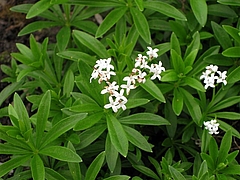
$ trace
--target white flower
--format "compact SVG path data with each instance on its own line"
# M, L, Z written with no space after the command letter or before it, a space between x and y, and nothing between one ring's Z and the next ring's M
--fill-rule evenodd
M217 72L219 76L218 78L217 76L217 83L223 83L225 86L227 83L226 78L227 76L226 75L227 71L222 72L218 71Z
M150 71L151 72L153 73L153 76L149 79L153 80L157 78L160 80L161 80L161 76L159 75L163 72L161 71L165 71L165 69L166 68L162 67L162 63L163 62L159 61L159 64L151 64Z
M218 68L218 66L214 65L210 65L206 67L206 73L208 74L217 72Z
M138 54L138 56L135 60L135 68L142 66L142 64L146 62L147 57L146 56L142 56L142 54Z
M218 124L216 119L213 119L213 120L205 122L204 121L205 130L206 128L209 132L209 134L218 134L219 132L218 133L219 122Z
M123 84L122 83L121 88L126 89L126 94L129 95L131 89L135 89L136 87L137 86L130 84L132 83L126 83L128 84Z
M154 49L150 48L152 47L147 47L149 51L146 52L149 57L149 59L155 58L159 57L158 56L157 52L160 50L156 48Z
M113 94L117 91L118 91L119 85L116 85L116 81L111 82L113 83L107 82L108 86L105 86L105 90L104 88L101 92L101 94L105 94L108 93L112 95Z
M109 96L109 104L104 105L104 108L107 109L112 108L112 110L116 113L118 110L119 103L116 101L114 101L112 96Z

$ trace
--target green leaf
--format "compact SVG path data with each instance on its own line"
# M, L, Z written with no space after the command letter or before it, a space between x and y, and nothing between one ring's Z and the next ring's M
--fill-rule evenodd
M96 124L99 120L100 121L103 116L103 112L98 112L100 113L95 113L86 117L87 118L82 119L75 125L74 130L77 131L84 130L89 128Z
M230 97L221 101L217 104L211 108L210 107L209 112L213 112L229 107L235 104L240 102L240 97L238 96L233 96L231 97Z
M230 38L229 37L229 36L223 28L215 22L212 21L211 24L214 34L215 37L224 50L230 47L232 47L232 42Z
M97 175L99 172L102 166L105 159L105 151L104 151L100 153L93 161L88 168L86 173L85 178L86 180L89 179L89 180L92 179L96 179Z
M223 121L219 120L218 121L219 125L220 123L220 128L225 131L228 132L226 131L231 130L232 131L232 135L238 138L240 138L240 133L234 128L232 128L234 127L230 125Z
M79 143L76 147L77 150L80 150L88 146L98 138L106 129L106 125L104 124L98 124L94 126L89 128L83 132L79 135L80 141L80 145Z
M171 44L170 42L171 48L171 49L175 50L176 53L181 56L181 49L179 41L175 33L173 32L171 35L171 41L170 39Z
M123 2L119 1L106 0L102 1L96 0L70 0L68 1L72 4L77 4L89 6L94 7L112 7L110 8L116 7L125 6L127 5Z
M193 120L196 124L200 125L200 121L202 116L201 110L199 105L194 98L189 92L182 88L179 88L180 92L183 94L184 100L184 104L186 105L189 112Z
M141 165L137 165L133 164L132 166L137 170L142 173L149 177L150 177L156 180L160 180L161 179L157 176L158 175L154 173L156 172L154 172L149 168L145 166Z
M2 144L1 142L0 147L0 154L11 154L9 155L14 154L23 154L21 155L31 154L31 151L29 151L25 149L22 147L22 148L6 143Z
M176 71L172 69L171 69L169 70L168 70L164 72L163 73L163 77L161 79L162 82L173 82L178 80L179 79L178 75Z
M225 174L236 175L240 175L240 165L233 165L229 166L220 171L221 173Z
M200 40L200 35L198 31L194 33L192 37L193 37L193 39L191 43L189 44L187 48L184 56L185 62L185 66L192 66L197 54L195 51L195 55L196 53L195 57L192 55L190 54L194 51L197 50L198 53L198 49L199 51L201 45ZM192 59L191 59L187 56L191 56L190 57L193 56ZM188 58L190 59L188 60L187 60Z
M57 34L56 39L57 37L57 44L59 51L62 51L66 49L70 39L71 35L71 30L69 26L65 26L61 28Z
M150 145L144 136L136 130L135 129L125 125L123 125L124 130L126 133L128 140L134 145L143 150L148 152L152 152L151 146Z
M95 57L91 56L90 55L83 52L75 51L67 51L69 50L57 53L58 56L63 58L78 62L79 60L83 61L89 65L92 66L96 65L95 64L97 59Z
M228 6L219 4L211 4L209 5L208 6L208 14L211 15L222 17L229 18L236 18L238 16L233 9Z
M111 173L113 173L115 169L118 157L119 152L118 154L118 152L113 145L110 139L110 137L108 133L107 135L105 144L106 158L107 164Z
M199 169L197 177L200 178L206 173L208 172L208 168L206 160L204 160L201 164L200 169Z
M113 175L115 176L110 176L110 177L103 179L106 180L128 180L132 177L125 175Z
M178 117L182 111L183 107L183 96L180 91L176 88L175 88L173 93L172 108L174 112Z
M47 147L46 147L40 150L39 151L40 154L52 157L59 160L69 162L82 162L82 160L80 156L68 148L60 146L49 146Z
M94 103L86 103L82 104L73 106L70 108L69 109L70 111L77 112L98 112L103 110L98 104Z
M240 118L240 113L234 112L216 112L212 114L209 114L209 116L210 116L222 119L233 120L239 120Z
M193 88L202 92L206 92L206 91L201 82L198 82L200 81L194 78L189 77L185 77L184 80L186 84Z
M182 57L173 49L171 49L171 62L174 69L177 73L183 73L185 68L185 67Z
M100 25L96 33L96 38L100 37L106 33L111 27L119 21L119 20L125 13L128 8L126 7L120 7L118 8L117 8L111 11L104 19Z
M41 29L46 28L52 27L60 25L61 24L57 22L47 21L37 21L33 22L25 26L18 34L18 36L22 36L28 34L29 34L36 31Z
M69 98L72 91L73 91L74 85L74 74L70 68L69 68L65 75L64 79L63 90L63 95L67 95L65 96Z
M138 113L130 115L120 118L119 121L123 124L130 124L147 125L152 125L156 126L163 125L170 125L170 124L167 120L162 117L161 116L150 113Z
M234 59L232 58L226 57L221 54L214 54L209 56L208 55L205 59L204 57L204 61L208 63L208 64L212 64L220 66L232 66L234 63Z
M233 84L239 81L240 79L240 75L239 77L240 71L240 66L239 66L231 72L228 76L227 79L227 83L229 84Z
M29 10L26 16L27 19L29 19L38 15L48 9L51 5L50 1L48 0L42 0L37 2L29 9Z
M161 102L165 102L164 103L166 102L164 97L161 91L156 85L154 82L149 79L147 79L145 83L139 85L155 98Z
M35 154L31 160L31 161L30 165L33 179L38 180L45 180L45 170L43 162L38 154Z
M224 163L228 155L229 150L230 151L232 140L232 134L231 130L228 130L223 137L223 139L222 139L218 155L218 164L223 163Z
M0 177L2 177L6 174L9 173L9 172L17 167L21 166L23 164L28 160L30 159L31 155L22 155L24 156L19 156L9 160L0 165Z
M214 163L215 162L217 161L218 153L218 146L216 140L212 137L211 137L209 145L209 154L212 158Z
M82 177L79 163L76 163L68 162L68 166L72 176L74 180L79 180L83 179L80 177ZM76 151L72 143L69 141L67 147L72 150L72 151L76 153Z
M127 103L126 104L127 109L135 108L136 107L141 106L148 103L149 101L150 103L150 100L143 98L135 98L133 99L128 99Z
M16 92L14 95L14 108L17 113L19 120L23 121L24 123L24 128L26 128L24 132L25 132L31 129L31 123L29 119L28 113L25 106L20 97Z
M63 134L74 127L78 121L86 117L87 114L85 113L78 113L80 114L73 115L68 117L61 120L53 126L43 138L41 147L43 147L50 143L51 142L56 139Z
M151 44L151 36L148 23L146 18L142 12L137 9L133 7L134 8L130 8L130 11L133 18L133 21L139 34L143 39L146 43Z
M193 13L199 23L202 27L204 27L207 21L208 6L207 5L206 0L190 0L190 5L193 11Z
M45 175L46 179L57 180L68 180L65 178L60 174L54 170L49 168L45 167Z
M231 0L219 0L216 2L227 5L240 6L240 2L239 1Z
M170 17L174 18L178 20L187 21L186 17L177 9L169 4L164 2L156 1L144 1L144 6L145 8L157 11L169 17Z
M139 10L142 11L144 10L143 0L134 0L134 1L136 4Z
M186 179L178 170L173 167L169 165L168 167L172 177L173 177L174 180L185 180Z
M240 43L240 38L239 34L240 30L229 25L224 25L222 26L225 31L239 43Z
M230 57L237 57L235 58L240 57L240 47L231 47L227 49L222 52L223 56Z
M10 84L3 89L0 93L0 98L1 96L0 101L0 107L4 101L13 93L16 91L22 86L23 82L21 81L19 82L15 82Z
M108 52L107 52L105 47L102 43L92 36L84 32L79 31L77 30L73 30L73 34L79 42L80 42L85 46L91 50L95 53L101 58L107 58L109 57Z
M44 134L44 133L48 119L50 110L51 100L51 94L49 90L43 95L43 96L39 105L39 106L37 114L36 132L36 146L39 147L40 145L40 143Z
M125 157L127 156L128 150L128 140L126 136L126 134L123 128L123 127L118 120L118 119L111 114L107 114L106 118L107 120L107 125L110 138L112 143L118 152L124 156Z

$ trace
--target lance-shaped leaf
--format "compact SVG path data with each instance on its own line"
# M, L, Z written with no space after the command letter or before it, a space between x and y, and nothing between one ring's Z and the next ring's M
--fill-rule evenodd
M134 23L139 34L143 39L146 43L150 44L151 42L151 36L148 23L146 18L143 14L142 12L135 8L130 8L130 11L133 18Z
M78 113L80 114L70 116L66 118L63 119L54 125L48 132L44 137L42 140L41 148L42 147L43 147L49 143L56 139L63 134L74 127L77 123L80 120L86 117L87 114L85 113Z
M44 133L44 131L46 127L47 122L49 114L51 101L51 95L50 91L47 91L43 96L41 101L39 105L39 108L37 114L36 131L36 144L39 148L40 143Z
M231 147L232 139L232 134L231 130L228 130L223 137L222 141L221 142L220 148L218 154L218 164L221 163L225 162L226 159L228 155L228 153Z
M126 133L128 140L134 145L143 150L148 152L152 152L152 150L150 144L149 144L144 136L136 130L128 126L124 125L123 127Z
M96 33L96 38L100 37L108 31L112 26L118 22L120 18L124 15L127 9L127 7L120 7L118 8L117 8L111 11L104 19L100 25Z
M161 91L156 84L149 79L147 79L145 83L141 84L141 87L144 89L155 98L161 102L165 102L164 103L166 102L164 97Z
M57 39L57 44L59 51L61 51L65 50L69 42L71 35L71 30L69 26L64 26L64 28L63 26L59 32L58 32L56 37Z
M175 19L184 21L188 20L186 18L179 10L167 3L166 3L159 1L145 1L144 3L144 7L148 9L154 10L159 12L169 17L175 18Z
M14 95L14 108L17 113L19 120L23 121L24 123L24 128L26 128L25 130L27 131L31 129L31 123L29 119L28 113L25 106L22 101L20 97L16 92Z
M57 22L45 21L37 21L33 22L25 26L18 34L18 36L22 36L36 31L41 29L46 28L52 27L60 25L61 24Z
M174 112L178 117L182 111L183 107L183 96L180 91L176 88L175 87L174 91L172 103L172 108Z
M68 161L68 166L72 176L74 180L81 180L81 176L82 177L79 163L69 162ZM69 141L67 147L72 150L72 151L76 153L76 151L72 143Z
M200 121L202 116L201 110L199 105L192 95L189 92L182 88L179 88L179 90L183 95L184 99L184 103L186 106L192 118L195 123L200 125Z
M102 166L105 159L105 151L104 151L100 153L93 161L90 165L88 169L87 170L85 177L85 179L96 179L97 175L99 172Z
M112 143L118 152L124 156L125 157L127 156L128 150L128 140L126 136L126 134L121 124L116 117L115 117L111 114L107 114L106 118L107 120L107 125L110 138Z
M124 124L130 124L147 125L153 125L157 126L162 125L170 125L170 124L167 120L160 116L150 113L135 113L137 114L129 115L119 119L120 122Z
M100 113L93 113L93 114L86 117L87 118L82 119L78 122L74 128L75 131L78 131L86 129L91 127L97 123L99 121L100 121L103 116L103 112L98 112Z
M153 171L149 168L145 166L141 165L133 165L133 166L135 169L149 177L150 177L156 180L160 180L160 179L154 171Z
M204 27L207 21L207 17L208 9L207 5L206 0L190 0L190 4L193 11L194 15L201 26Z
M22 165L23 164L29 159L30 159L31 155L22 155L24 156L19 156L7 161L7 162L4 163L0 165L0 177L4 176L6 174L15 168Z
M175 180L179 179L184 180L186 179L178 170L173 167L169 165L169 171L171 174L171 175L173 178Z
M75 30L74 29L73 34L76 38L79 41L84 45L95 53L101 58L108 58L108 52L107 52L105 47L102 43L92 36L84 32L78 31L79 30Z
M240 47L231 47L227 49L222 52L223 56L236 58L240 57Z
M46 147L43 149L39 150L39 153L43 155L49 156L62 161L71 162L82 162L82 160L80 156L68 148L60 146L48 146L50 147Z
M43 162L38 154L35 154L31 160L31 161L30 165L33 179L38 180L45 180L45 170Z
M29 10L27 14L26 18L29 19L36 16L46 10L51 6L51 4L49 0L43 0L39 1L32 6Z
M107 135L105 144L106 158L106 159L109 169L111 172L112 173L114 172L116 165L119 153L118 152L113 145L110 139L110 137L108 133Z
M185 77L184 80L186 84L193 88L202 92L205 92L206 91L201 82L200 83L197 79L189 77Z
M45 167L45 175L46 179L57 180L68 180L61 175L61 174L50 168Z
M218 4L219 3L227 5L238 6L240 6L240 2L235 0L218 0Z

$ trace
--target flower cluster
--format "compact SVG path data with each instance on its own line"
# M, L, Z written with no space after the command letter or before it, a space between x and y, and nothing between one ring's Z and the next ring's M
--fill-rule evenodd
M216 119L212 119L211 121L204 122L205 130L206 128L209 132L209 134L218 134L219 132L218 133L219 122L218 124Z
M210 65L206 67L206 71L202 73L202 76L201 74L200 79L204 79L205 87L206 90L209 86L210 87L214 88L216 83L223 83L225 85L227 84L226 77L227 77L226 75L227 71L221 72L222 71L218 71L218 66L214 65Z
M121 107L124 111L126 108L126 104L128 100L124 94L129 95L130 91L131 90L136 88L137 86L136 82L137 83L145 83L146 81L147 72L153 75L151 77L150 79L153 80L157 78L161 81L161 77L160 75L162 71L166 71L164 67L162 67L162 63L160 60L158 64L151 64L149 67L148 63L150 59L151 61L153 58L157 58L158 56L157 52L160 50L156 49L152 49L151 47L147 47L148 49L147 53L148 57L141 54L138 54L138 56L135 60L135 67L134 67L129 75L124 77L123 80L126 83L119 86L116 81L110 82L110 80L111 76L115 76L117 74L113 71L114 67L111 63L111 58L105 59L101 59L97 60L95 66L94 64L94 69L91 75L90 82L91 84L92 80L93 79L97 79L98 77L98 82L99 84L103 82L104 81L106 82L106 86L104 88L101 92L101 94L109 94L109 104L104 105L104 108L108 109L111 108L115 112L117 112Z

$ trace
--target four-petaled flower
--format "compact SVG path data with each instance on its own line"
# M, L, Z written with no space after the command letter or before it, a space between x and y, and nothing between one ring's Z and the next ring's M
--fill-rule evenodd
M149 59L157 58L158 56L157 52L160 50L156 48L154 49L150 48L152 47L147 47L149 51L146 52L149 57Z

